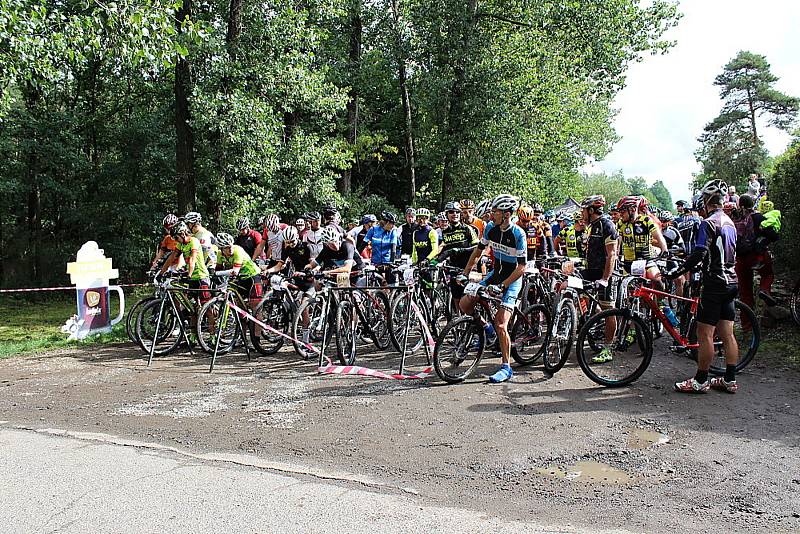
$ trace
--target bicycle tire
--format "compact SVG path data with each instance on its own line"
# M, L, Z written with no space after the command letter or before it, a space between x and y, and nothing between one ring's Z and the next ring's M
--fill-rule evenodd
M390 312L390 336L391 342L397 352L402 353L403 343L403 334L408 314L412 314L409 321L409 328L414 332L415 324L419 323L418 319L412 311L409 304L410 300L413 296L409 293L398 298L393 303ZM409 334L406 350L407 355L416 353L423 347L424 337L420 327L416 329L420 332L418 338Z
M262 301L256 308L254 315L257 319L277 331L283 333L287 332L291 325L291 320L288 312L285 308L282 301L268 298ZM252 343L254 347L260 354L268 356L277 353L283 346L285 342L285 338L278 334L262 328L261 335L256 336L256 329L258 326L255 322L251 322L249 328Z
M792 293L790 297L790 309L793 319L797 325L800 325L800 280L798 280L793 289Z
M297 354L305 360L318 355L317 352L306 347L306 343L317 350L321 349L322 342L323 320L321 315L324 308L324 302L317 297L308 299L301 303L292 320L291 335L293 339L293 346ZM308 310L309 318L309 324L307 328L303 323L303 317Z
M200 309L195 327L195 333L199 344L203 351L209 354L213 354L216 348L218 354L226 354L232 351L240 335L239 322L236 317L236 312L226 304L226 294L221 294L209 300ZM212 309L217 313L216 322L213 333L209 328L208 322ZM218 346L216 341L220 328L220 321L221 317L224 324Z
M155 344L154 355L162 356L170 353L178 347L181 341L180 330L178 326L179 317L175 317L172 307L161 299L157 299L144 305L137 319L136 330L142 348L148 353ZM159 329L158 339L153 343L153 336L162 302L165 303Z
M341 300L337 308L335 318L337 355L341 364L346 366L353 365L356 359L358 317L354 305L350 302L346 300Z
M442 330L437 340L433 356L433 365L438 376L444 381L451 384L462 382L472 375L480 362L485 346L485 333L482 325L471 316L460 316L450 321ZM461 364L467 361L467 355L474 349L475 351L474 360L462 368ZM454 349L451 353L447 353L450 349Z
M752 328L749 331L749 339L746 344L747 348L746 352L742 350L742 339L737 338L737 345L739 345L739 359L736 365L736 372L738 373L747 367L753 360L758 350L760 343L760 326L754 312L749 306L737 299L733 303L737 311L737 319L734 326L735 332L738 330L742 338L746 335L747 330L742 327L740 317L745 314ZM725 372L725 359L721 344L715 337L715 346L721 347L715 351L715 356L709 368L709 374L716 376L722 376ZM696 342L697 337L696 332L697 321L693 321L690 331L687 337L692 343ZM697 349L693 349L689 351L689 356L696 362L698 358Z
M150 296L139 300L130 309L127 314L125 323L126 333L129 339L134 343L144 348L142 345L136 332L136 325L139 313L140 313L143 306L147 303L154 300L161 300L154 296Z
M525 317L517 317L510 330L511 344L510 356L520 365L528 365L536 361L543 356L547 348L552 328L552 314L546 306L541 304L529 305L521 314Z
M614 308L597 313L588 320L579 331L576 346L576 353L578 362L582 370L587 377L596 383L605 387L613 388L626 386L638 379L648 367L652 358L653 348L651 331L641 318L627 309L620 309ZM625 341L618 338L627 333L631 325L635 328L634 333L635 341L626 343L625 347L637 346L642 352L640 356L632 355L629 359L637 362L631 371L620 378L613 379L605 378L595 371L595 364L598 369L609 368L592 361L593 355L585 350L584 341L596 324L601 322L605 325L606 320L614 316L617 320L617 324L613 344ZM618 355L616 366L622 359Z
M390 304L387 295L381 291L371 291L369 294L365 291L357 291L363 294L363 302L366 304L362 311L366 320L366 325L362 325L368 329L370 337L373 343L378 350L385 350L391 345L391 335Z
M543 363L545 371L552 375L561 370L569 358L577 329L577 311L574 302L569 298L561 300L557 306L552 322L551 335L546 352L543 357Z

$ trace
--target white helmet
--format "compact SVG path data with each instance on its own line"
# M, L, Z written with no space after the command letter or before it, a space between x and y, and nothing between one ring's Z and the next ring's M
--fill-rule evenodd
M707 201L715 198L724 196L728 194L728 185L724 181L717 179L711 180L704 185L699 194Z
M491 200L487 199L478 203L475 209L475 217L481 218L488 212L491 205Z
M416 217L423 217L430 218L431 214L430 210L426 208L420 208L416 210Z
M234 243L234 237L227 233L221 232L216 235L217 245L221 248L231 247Z
M269 232L276 233L280 230L280 222L278 216L275 214L269 214L265 219L264 223Z
M187 225L197 224L202 222L202 217L200 213L196 212L188 212L183 218Z
M330 226L325 226L321 231L319 235L319 240L322 244L326 244L336 242L340 242L341 238L340 234L334 227Z
M299 239L299 233L296 227L292 226L287 226L281 233L281 239L285 242L291 242L295 241Z
M507 194L502 194L497 196L492 200L491 205L492 210L498 209L496 210L511 212L515 211L518 207L519 203L517 199L511 195Z

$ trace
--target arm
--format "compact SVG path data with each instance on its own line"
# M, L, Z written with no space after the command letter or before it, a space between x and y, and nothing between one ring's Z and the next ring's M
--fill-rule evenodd
M428 238L432 246L429 254L426 259L430 260L436 257L438 253L439 246L438 241L438 236L435 230L432 229L428 234Z
M163 274L168 268L176 262L176 256L180 254L177 249L172 251L170 255L167 260L161 268L158 274Z
M661 250L662 254L668 251L666 241L660 228L656 225L651 223L650 234L652 241L654 241L656 245Z
M474 248L466 265L463 272L463 273L467 277L472 270L477 260L480 256L483 250L483 246L479 245L475 248Z
M260 257L264 251L266 240L262 239L260 240L256 246L252 258L254 260L260 258Z

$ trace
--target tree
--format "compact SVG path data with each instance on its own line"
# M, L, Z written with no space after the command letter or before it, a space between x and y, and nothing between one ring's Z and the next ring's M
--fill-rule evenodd
M662 180L656 180L649 189L649 190L656 202L656 205L662 209L667 210L672 210L674 205L671 194L664 184Z
M695 155L702 166L705 177L722 179L734 184L741 184L751 172L763 172L768 155L759 136L758 121L765 121L768 126L790 130L800 108L800 100L782 93L773 87L779 78L771 73L769 64L764 56L741 50L737 56L724 66L723 72L715 78L714 85L720 87L720 95L723 101L723 106L719 115L705 126L703 134L698 139L701 145Z
M775 202L776 208L781 210L783 219L781 233L785 237L775 244L776 251L782 258L781 264L795 272L800 268L800 252L792 239L786 237L796 235L800 232L800 186L800 180L800 132L795 132L794 139L784 153L776 158L772 174L767 177L769 185L769 198Z

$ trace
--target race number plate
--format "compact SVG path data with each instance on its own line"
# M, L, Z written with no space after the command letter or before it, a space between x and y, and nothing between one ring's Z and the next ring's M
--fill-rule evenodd
M525 273L532 274L538 274L539 270L536 265L536 262L532 260L533 261L528 261L526 264Z
M482 286L478 283L474 282L470 282L465 286L464 293L466 295L472 296L476 296L480 290Z
M632 262L631 269L631 274L634 276L644 276L646 269L646 260L636 260Z
M568 286L568 287L578 289L583 289L583 280L580 278L572 276L569 276L567 280Z
M336 282L338 287L350 287L350 273L338 273L336 277Z
M405 284L409 286L413 285L414 283L414 269L410 268L409 268L403 271L403 279Z

